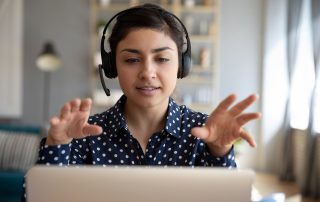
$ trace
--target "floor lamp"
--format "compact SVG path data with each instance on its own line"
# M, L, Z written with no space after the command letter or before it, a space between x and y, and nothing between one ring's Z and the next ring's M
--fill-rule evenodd
M43 114L43 118L45 123L48 123L49 116L50 98L50 90L51 76L51 72L55 71L61 67L61 61L59 56L55 50L54 44L52 42L48 41L44 44L44 46L42 51L39 55L36 60L36 64L39 69L44 72L44 93Z

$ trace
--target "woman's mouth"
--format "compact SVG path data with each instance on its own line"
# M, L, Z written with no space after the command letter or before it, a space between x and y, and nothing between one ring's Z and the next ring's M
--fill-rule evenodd
M145 95L152 95L156 93L158 89L159 91L160 87L146 86L142 87L137 87L136 89L141 93Z

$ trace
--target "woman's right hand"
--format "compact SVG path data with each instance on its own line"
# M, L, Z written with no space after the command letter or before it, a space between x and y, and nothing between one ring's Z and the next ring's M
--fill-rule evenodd
M88 136L95 135L100 135L102 132L102 127L95 125L91 125L87 123L90 113L92 102L91 98L87 98L83 100L77 98L69 102L65 103L61 110L59 117L56 116L51 118L50 123L50 127L48 133L47 139L46 140L46 144L49 145L68 144L74 139L84 138Z

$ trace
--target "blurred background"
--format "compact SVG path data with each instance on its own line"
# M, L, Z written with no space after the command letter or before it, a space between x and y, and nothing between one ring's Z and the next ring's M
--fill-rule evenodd
M59 113L60 107L66 102L76 97L82 98L93 97L95 105L92 113L104 111L117 100L121 93L116 80L106 80L107 85L111 88L111 97L106 97L100 85L96 67L99 62L99 43L101 35L101 28L110 17L119 11L139 3L151 2L160 4L181 18L189 31L192 43L192 56L194 67L190 78L179 80L174 96L178 102L209 114L221 100L231 93L235 93L240 100L253 93L258 93L261 99L246 111L258 111L263 113L262 119L248 124L246 128L256 140L258 147L253 149L244 142L240 141L236 144L237 160L239 168L249 168L261 173L257 186L263 186L265 195L277 192L282 192L301 201L301 194L306 197L302 200L316 201L320 196L320 104L319 94L320 6L319 0L171 0L166 1L92 0L0 0L0 132L0 168L2 179L0 184L16 184L21 181L10 181L10 175L21 176L34 162L37 157L34 151L38 144L38 139L43 136L48 125L49 117ZM11 156L17 149L22 153L14 164ZM13 190L6 191L0 189L0 197L12 192L17 193ZM26 135L32 134L32 140L20 139ZM19 175L15 171L21 171Z

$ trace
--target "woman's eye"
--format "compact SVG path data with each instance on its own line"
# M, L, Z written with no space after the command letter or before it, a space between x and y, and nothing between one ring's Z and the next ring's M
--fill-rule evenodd
M167 58L158 58L157 61L160 62L166 62L170 60Z
M126 63L130 63L130 64L139 62L140 60L136 58L130 58L125 60Z

